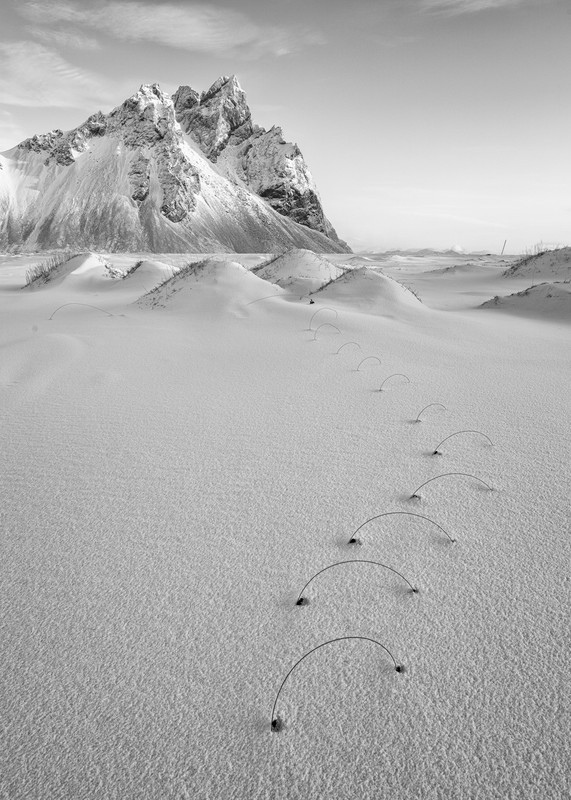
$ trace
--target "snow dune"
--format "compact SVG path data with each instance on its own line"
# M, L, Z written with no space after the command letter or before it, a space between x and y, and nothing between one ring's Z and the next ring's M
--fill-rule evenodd
M365 313L370 313L399 318L414 313L422 313L427 310L413 292L398 282L366 267L358 267L340 276L320 290L314 293L314 298L329 302L333 301L338 302Z
M536 255L529 256L517 261L505 272L506 276L513 277L531 277L537 281L546 280L564 280L571 279L571 247L565 247L540 253Z
M395 289L393 316L362 311L363 286L378 287L380 304L392 285L362 273L329 286L309 304L226 259L211 256L204 266L176 273L163 301L153 304L132 277L81 283L89 271L35 291L21 291L28 261L8 258L0 261L0 480L2 651L0 796L16 800L66 798L309 798L410 800L414 798L565 800L569 797L571 597L568 493L569 324L479 310L477 294L496 295L501 263L476 280L429 275L433 260L409 277L428 308ZM284 729L271 732L272 710L280 687L291 668L313 649L290 674L275 705ZM455 435L433 456L434 447L453 432L477 429L489 437ZM345 560L310 581L306 606L295 606L301 589L318 571ZM334 320L341 333L325 328L314 338L319 320ZM409 500L416 486L444 474L423 488L420 501ZM346 544L360 526L361 547ZM260 294L276 292L276 299L252 303ZM364 355L382 356L358 369ZM340 343L359 341L336 354ZM406 669L397 674L391 656ZM414 595L400 575L420 590Z
M304 295L316 291L329 282L344 274L344 269L334 264L322 255L303 249L292 249L272 259L269 263L255 268L255 272L258 277L287 289L292 294Z
M564 321L571 322L571 282L545 282L525 289L519 292L503 297L497 296L482 304L482 308L492 308L514 313L535 316L541 319L548 319L552 321Z
M288 294L284 290L262 279L237 262L213 258L191 264L181 269L160 286L144 296L138 302L141 307L166 307L183 312L191 310L216 314L232 311L236 313L245 313L247 307L256 302Z

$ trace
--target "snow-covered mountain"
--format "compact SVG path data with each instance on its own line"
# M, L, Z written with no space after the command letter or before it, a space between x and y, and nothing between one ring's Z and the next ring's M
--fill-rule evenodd
M188 86L180 86L172 99L155 84L145 86L108 114L97 112L78 128L33 136L0 156L0 248L38 250L70 247L117 251L194 252L275 252L296 247L323 252L349 252L324 215L313 178L297 146L284 141L279 127L267 131L253 124L245 96L235 77L222 77L200 95Z

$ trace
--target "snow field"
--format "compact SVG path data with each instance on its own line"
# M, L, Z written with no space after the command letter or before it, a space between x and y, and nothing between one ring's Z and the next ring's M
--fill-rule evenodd
M320 305L276 299L236 304L222 284L219 311L199 303L182 290L165 307L143 308L133 303L139 291L128 278L114 291L69 281L37 293L3 290L0 377L2 400L2 575L3 702L2 793L9 798L333 797L340 798L563 798L568 796L569 644L568 327L479 311L431 311L403 319L361 314L331 297L323 303L339 313L319 312L312 327L331 320L342 332L323 327L315 339L308 322ZM407 671L400 675L381 648L364 641L335 642L307 657L286 682L277 707L286 727L277 735L270 728L272 704L285 674L302 655L323 642L341 636L370 636L386 646ZM309 606L295 607L300 589L317 570L344 559L369 559L393 566L421 590L414 596L399 577L373 564L342 565L319 575L307 590ZM373 521L360 530L361 548L345 544L362 521L389 510L426 514L458 540L453 545L434 525L403 515ZM490 493L468 478L446 478L426 486L419 503L408 499L419 483L446 472L470 472L495 487ZM465 427L482 430L495 444L460 435L445 443L440 458L430 455L442 438ZM54 308L69 301L102 305L113 317L82 306L68 306L47 321ZM405 372L411 384L390 382L379 392L384 377ZM432 401L447 407L429 409L417 425L412 420ZM350 339L361 344L357 348L336 349Z

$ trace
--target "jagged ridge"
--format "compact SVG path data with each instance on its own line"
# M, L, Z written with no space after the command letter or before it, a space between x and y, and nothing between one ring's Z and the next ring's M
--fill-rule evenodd
M0 246L4 248L24 247L30 249L73 247L100 249L188 252L271 252L298 246L323 252L347 250L323 216L316 192L308 180L295 182L294 172L287 191L299 202L263 201L268 180L255 182L241 152L240 173L231 169L231 160L225 156L223 168L215 163L223 153L253 140L250 149L256 151L254 141L272 134L253 127L244 94L235 79L220 78L203 96L184 86L175 94L176 104L187 111L185 127L189 129L191 115L195 119L192 142L185 138L176 117L175 102L155 84L144 86L109 114L95 113L80 126L66 133L60 130L32 137L0 157ZM271 175L280 158L267 151L251 159L259 173ZM313 211L304 216L300 211L302 204ZM299 161L296 174L303 175L303 165ZM311 206L311 191L317 199Z

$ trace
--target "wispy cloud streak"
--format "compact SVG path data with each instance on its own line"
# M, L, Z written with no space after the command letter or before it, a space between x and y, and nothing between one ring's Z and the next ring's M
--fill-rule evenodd
M247 58L257 57L265 54L282 55L297 51L304 46L321 43L322 39L319 33L300 26L287 27L261 24L253 21L243 13L230 8L221 8L206 4L187 3L179 5L173 3L157 4L142 1L112 0L86 8L65 0L56 0L52 3L26 2L20 8L21 13L36 24L59 25L63 23L81 28L91 28L117 39L129 41L148 41L187 50L217 54L229 53Z
M90 108L95 104L107 105L110 98L116 94L116 84L112 85L98 74L75 67L52 50L38 43L21 42L0 43L0 95L3 104L28 107L44 107L48 106Z
M451 16L456 15L476 13L488 10L514 8L529 4L530 0L421 0L421 9L425 12Z
M28 28L28 31L35 39L58 48L71 48L81 50L97 50L101 47L99 43L95 38L87 36L76 30L52 29L46 27L34 26Z

